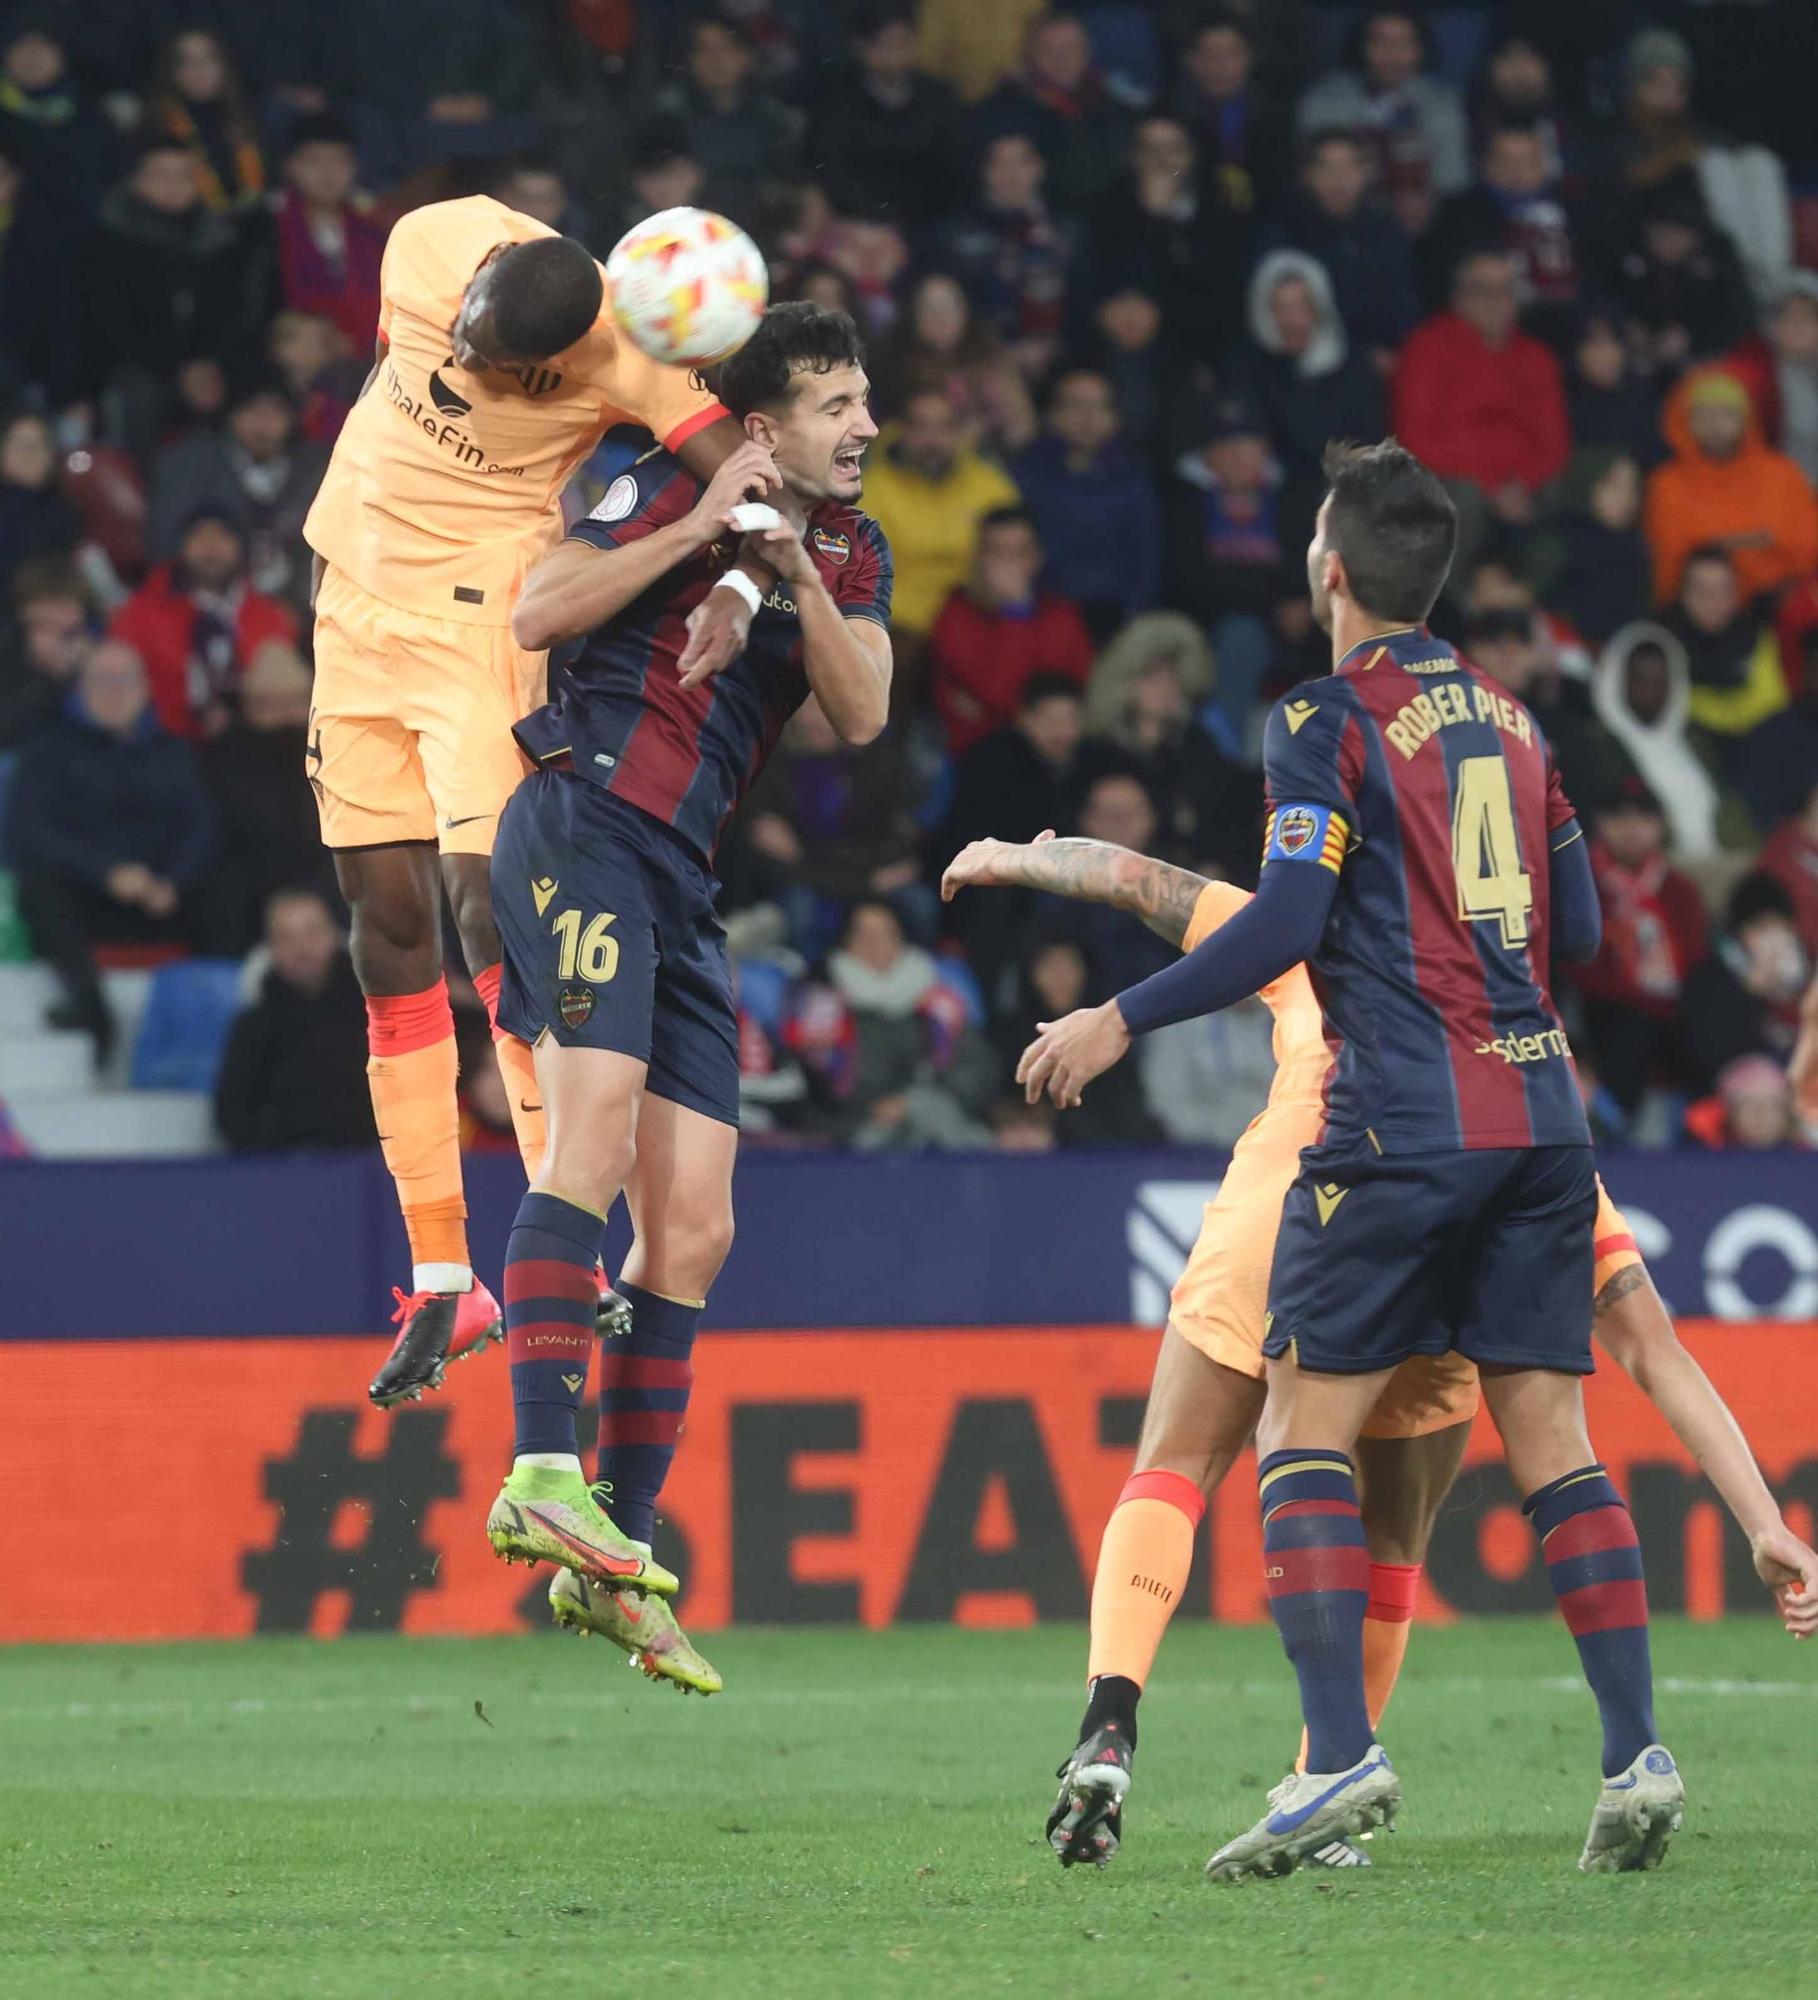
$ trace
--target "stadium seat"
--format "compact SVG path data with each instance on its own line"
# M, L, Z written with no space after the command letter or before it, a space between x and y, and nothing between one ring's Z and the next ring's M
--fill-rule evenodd
M47 1159L152 1159L189 1157L215 1150L219 1144L213 1128L211 1096L202 1092L126 1091L8 1100L7 1109L14 1130L31 1154Z
M212 1091L231 1023L241 1003L238 988L240 967L237 961L196 959L167 965L156 971L133 1055L131 1082L135 1090Z
M772 1035L780 1035L791 977L780 965L761 959L742 959L737 964L738 1001L740 1005L765 1032Z
M983 1026L986 1016L983 995L971 966L964 960L955 956L942 955L936 960L940 981L958 995L966 1005L970 1024L975 1027Z

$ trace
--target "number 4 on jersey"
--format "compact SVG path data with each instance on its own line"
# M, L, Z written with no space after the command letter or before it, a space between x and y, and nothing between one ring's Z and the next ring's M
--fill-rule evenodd
M1533 893L1530 875L1522 869L1509 774L1501 755L1464 758L1457 767L1453 827L1453 854L1460 917L1471 922L1499 921L1502 945L1513 949L1529 940Z

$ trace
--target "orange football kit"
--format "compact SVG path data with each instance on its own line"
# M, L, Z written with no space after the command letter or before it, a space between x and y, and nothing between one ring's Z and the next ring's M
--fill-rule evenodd
M537 366L470 373L453 360L450 334L471 279L496 248L553 235L544 225L485 196L420 207L394 225L383 258L376 374L344 425L303 532L324 566L315 604L315 682L307 756L326 846L341 851L434 841L444 854L489 855L503 806L526 769L510 730L545 694L545 657L516 647L508 623L524 575L563 535L562 489L608 427L636 422L673 450L726 413L688 371L655 364L623 339L606 304L584 339ZM469 1269L455 1097L458 1070L446 986L440 981L423 994L368 998L371 1087L379 1130L420 1271ZM529 1050L495 1024L495 1039L527 1171L538 1170L546 1131ZM495 1012L499 967L475 974L489 1013Z

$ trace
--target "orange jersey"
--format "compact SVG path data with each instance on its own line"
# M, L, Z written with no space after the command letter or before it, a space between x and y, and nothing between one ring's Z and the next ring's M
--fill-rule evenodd
M349 415L304 529L310 548L371 595L402 609L457 622L504 627L526 571L561 537L561 490L607 427L629 421L648 427L670 451L724 411L687 371L652 362L620 335L607 305L585 338L545 363L516 372L463 370L451 357L450 334L468 284L493 248L553 234L546 226L486 196L426 205L399 219L383 256L379 331L385 346L374 381Z
M1325 1037L1324 1018L1304 965L1296 965L1261 990L1260 996L1273 1016L1272 1046L1277 1066L1264 1114L1320 1108L1332 1054ZM1191 952L1252 899L1249 893L1224 882L1209 882L1198 898L1181 949ZM1295 1147L1313 1142L1311 1137L1295 1139Z

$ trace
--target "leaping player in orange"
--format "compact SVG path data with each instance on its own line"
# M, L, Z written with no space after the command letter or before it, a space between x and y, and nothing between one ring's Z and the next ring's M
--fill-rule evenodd
M703 480L746 441L742 429L689 371L653 363L616 332L601 268L584 246L485 196L426 205L398 221L385 249L375 367L344 428L304 530L315 559L315 686L307 755L324 837L352 912L352 960L367 1000L370 1086L381 1146L397 1187L414 1267L409 1290L396 1289L398 1337L368 1394L385 1407L438 1386L446 1361L502 1336L499 1306L471 1269L458 1138L456 1044L444 969L439 905L445 888L468 966L489 1011L520 1149L533 1180L545 1149L545 1119L529 1048L496 1027L501 948L491 911L488 864L500 812L526 769L510 727L545 698L545 657L516 647L508 623L524 574L562 536L561 490L609 426L638 423ZM688 664L729 660L742 647L750 615L738 589L715 589L693 624ZM752 562L753 602L775 579L762 562ZM750 490L760 494L774 478L755 463Z
M1260 994L1273 1016L1276 1072L1266 1106L1246 1130L1172 1297L1133 1471L1104 1531L1091 1598L1087 1709L1045 1830L1061 1863L1106 1865L1118 1849L1136 1742L1136 1705L1186 1583L1196 1529L1207 1500L1250 1440L1264 1403L1264 1312L1283 1199L1319 1129L1330 1056L1320 1006L1305 968L1297 965ZM1601 1343L1653 1401L1748 1533L1757 1574L1776 1594L1785 1627L1800 1638L1818 1634L1818 1554L1788 1528L1734 1417L1675 1332L1626 1222L1599 1182L1595 1237L1595 1331ZM1463 1456L1479 1397L1476 1367L1454 1352L1408 1360L1392 1376L1357 1445L1371 1582L1363 1630L1366 1693L1372 1724L1381 1717L1401 1668L1426 1548ZM1018 886L1122 908L1189 952L1249 901L1245 891L1106 843L1044 835L1029 845L975 841L948 865L941 891L948 901L963 887ZM1336 1839L1312 1858L1326 1866L1368 1865L1363 1849ZM1808 1009L1812 1074L1818 1079L1818 982Z

